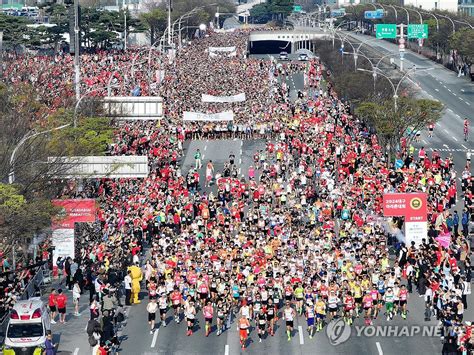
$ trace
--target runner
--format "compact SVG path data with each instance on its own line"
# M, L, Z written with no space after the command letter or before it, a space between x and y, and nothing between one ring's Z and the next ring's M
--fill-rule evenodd
M286 330L288 341L291 341L292 333L294 325L294 318L296 317L296 313L292 306L291 305L290 301L286 301L286 305L283 311L283 315L286 322Z
M272 298L269 298L268 301L267 311L268 331L271 336L274 336L275 312L276 313Z
M352 294L349 290L344 297L343 304L344 302L344 321L350 326L353 322L353 314L355 306L355 301L353 296L352 298Z
M324 325L326 314L326 304L322 297L318 298L315 305L316 313L317 326L316 331L318 332L322 330Z
M58 289L57 292L56 300L56 304L58 309L59 317L59 322L64 324L66 323L65 319L66 315L66 311L67 297L63 292L62 289Z
M219 336L221 335L224 329L226 316L227 312L226 306L222 299L219 299L217 303L217 319L216 317L217 325L217 333L215 333Z
M391 321L393 319L394 303L394 295L393 290L390 286L388 289L387 287L387 291L384 296L385 305L386 309L387 321Z
M315 311L313 301L310 299L308 299L306 305L306 311L307 329L309 336L311 340L314 334L315 313Z
M193 334L194 322L195 324L196 311L194 303L194 301L190 300L186 302L185 307L185 314L187 322L187 336L189 336Z
M371 325L372 323L372 317L371 319L372 314L373 302L373 298L370 292L370 290L366 290L362 301L365 313L364 317L365 321L365 325Z
M258 313L256 317L256 321L258 325L258 332L259 342L262 342L262 338L265 334L265 333L267 326L267 310L266 306L263 306L262 310Z
M212 327L213 314L214 310L212 306L212 305L211 301L207 301L206 305L203 308L203 313L205 321L205 336L208 337L211 331Z
M155 329L155 323L156 313L158 310L158 306L155 298L152 298L147 305L148 318L148 322L150 326L150 334L154 334L153 333Z
M400 287L399 296L399 302L401 310L401 317L406 320L407 318L407 305L408 293L407 289L405 285L403 285Z
M56 324L55 318L57 310L57 303L56 299L57 293L55 289L53 288L52 287L51 292L48 298L48 305L51 313L50 316L51 322L52 324Z
M182 295L177 286L175 286L173 291L170 296L174 312L174 318L176 323L178 324L180 323L181 311L181 306L183 301L182 299Z
M162 324L164 328L165 327L167 326L166 322L166 318L168 303L168 301L166 293L162 293L159 297L159 302L158 300L159 305L159 309L161 322L161 326Z
M240 341L242 349L245 349L248 335L249 335L249 331L250 325L248 318L246 316L242 316L239 320L239 329Z

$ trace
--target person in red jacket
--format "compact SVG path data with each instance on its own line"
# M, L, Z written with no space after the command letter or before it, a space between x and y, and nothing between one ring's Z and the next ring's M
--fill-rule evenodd
M61 323L65 323L66 311L67 297L64 293L63 295L62 289L58 289L58 294L56 297L56 304L58 309L59 315L59 322Z

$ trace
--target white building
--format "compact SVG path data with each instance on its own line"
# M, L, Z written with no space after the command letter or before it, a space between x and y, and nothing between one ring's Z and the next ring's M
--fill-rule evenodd
M444 10L452 12L457 13L458 9L458 0L405 0L403 5L409 5L425 10Z

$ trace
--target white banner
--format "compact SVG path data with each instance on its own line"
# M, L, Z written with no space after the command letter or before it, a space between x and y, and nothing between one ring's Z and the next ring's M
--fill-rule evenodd
M235 57L237 54L237 52L235 51L231 52L226 53L228 54L211 52L210 51L209 56L213 58L220 57Z
M213 28L214 32L219 33L231 33L235 31L236 30L235 28L223 29L219 29Z
M209 53L220 52L232 52L236 51L236 47L234 46L230 47L209 47L208 50Z
M53 251L53 265L56 265L57 257L62 257L64 261L64 259L68 257L74 259L75 255L74 240L74 229L54 229L52 235L52 244L55 249Z
M242 102L246 100L246 96L245 93L241 93L236 95L230 96L214 96L212 95L202 94L202 102L215 103L229 103Z
M213 114L202 113L194 112L189 112L185 111L183 114L183 120L186 121L207 121L211 122L224 121L233 121L234 116L233 111L225 111Z

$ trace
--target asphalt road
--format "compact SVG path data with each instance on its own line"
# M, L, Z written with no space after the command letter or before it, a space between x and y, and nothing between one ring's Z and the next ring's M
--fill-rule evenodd
M431 139L423 131L420 144L416 144L416 148L424 147L430 149L435 149L445 154L452 154L458 173L462 171L466 163L466 153L469 149L474 152L474 83L464 77L458 78L456 73L447 69L443 66L413 52L406 50L404 58L405 71L413 67L431 69L426 71L419 71L409 75L409 79L416 89L418 96L438 100L446 106L442 119L435 125L434 135ZM371 40L365 44L383 55L393 54L398 68L400 65L398 46L392 43L381 40L373 40L371 36L357 34L348 35L359 42ZM465 142L463 138L463 122L466 117L470 120L470 141Z

